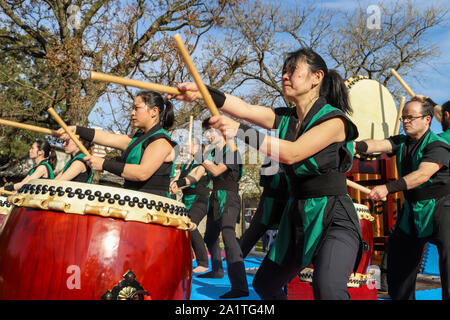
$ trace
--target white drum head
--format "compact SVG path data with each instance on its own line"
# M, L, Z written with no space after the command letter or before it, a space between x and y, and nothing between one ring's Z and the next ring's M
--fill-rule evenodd
M353 110L353 114L349 117L357 127L359 134L358 141L366 139L383 139L387 138L393 134L397 115L397 110L395 102L389 91L380 82L361 76L357 76L359 77L347 79L346 84L349 90L349 100Z

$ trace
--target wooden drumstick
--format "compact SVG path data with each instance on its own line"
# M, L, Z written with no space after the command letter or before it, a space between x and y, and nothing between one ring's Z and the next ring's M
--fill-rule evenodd
M434 108L434 115L436 119L440 122L442 121L442 107L440 105L436 105Z
M370 194L371 190L370 189L363 186L354 182L354 181L348 179L346 180L347 186L348 186L352 188L360 191L366 194Z
M126 78L107 74L93 71L91 71L90 75L90 79L99 81L108 82L134 87L165 93L174 95L185 94L189 95L190 92L188 91L185 93L180 92L176 87L172 87L158 84L154 83L136 80ZM199 93L200 97L198 98L203 98Z
M400 126L400 120L403 108L405 103L406 97L402 96L399 103L399 107L398 109L396 121L395 123L393 135L398 135L399 130Z
M48 108L48 112L55 120L66 132L69 136L83 153L86 156L90 156L90 154L88 151L73 132L71 131L65 123L59 116L53 108Z
M0 194L8 195L12 195L14 193L11 191L0 189Z
M413 91L406 83L397 72L393 69L391 69L391 73L399 82L410 96L413 97L416 95ZM441 106L437 105L436 105L434 109L434 115L436 119L440 122L441 122L442 117L442 113Z
M8 120L0 119L0 124L1 124L18 128L32 131L53 135L51 136L56 136L57 134L55 130L53 130L46 128L36 126L27 124L20 123Z
M212 115L215 116L220 115L220 114L206 86L203 82L198 71L193 62L182 39L181 38L180 34L175 34L177 35L173 36L178 48L178 50L191 74L195 81L199 90L202 95L205 102ZM233 151L237 149L235 144L233 140L227 140L227 144L229 148Z
M397 70L391 69L391 73L399 82L405 90L411 97L415 96L415 94L412 90L405 82L401 77L396 71Z
M192 137L193 121L193 116L190 116L189 130L189 134L188 139L189 148L191 148L192 144Z

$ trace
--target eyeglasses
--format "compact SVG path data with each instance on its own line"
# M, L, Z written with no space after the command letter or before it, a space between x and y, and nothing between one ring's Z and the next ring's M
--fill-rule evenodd
M406 122L405 121L411 122L415 120L415 119L422 118L426 117L426 115L421 115L423 116L410 116L400 117L400 121Z

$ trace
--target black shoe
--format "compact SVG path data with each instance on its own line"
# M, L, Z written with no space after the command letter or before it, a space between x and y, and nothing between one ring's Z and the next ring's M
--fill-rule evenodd
M206 273L198 275L196 276L199 278L212 278L219 279L224 277L224 271L211 271Z
M387 274L387 273L382 271L380 274L380 287L379 291L384 292L388 292Z
M249 292L238 289L232 289L232 290L220 296L221 299L229 299L245 297L249 296Z

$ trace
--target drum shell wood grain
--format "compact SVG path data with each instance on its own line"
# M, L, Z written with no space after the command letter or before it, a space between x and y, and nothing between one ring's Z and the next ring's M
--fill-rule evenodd
M190 299L192 265L189 232L159 225L88 215L67 214L24 207L15 207L9 215L2 228L0 235L0 299L53 299L57 300L86 299L100 299L105 292L114 288L128 271L132 270L141 286L149 293L152 299Z

